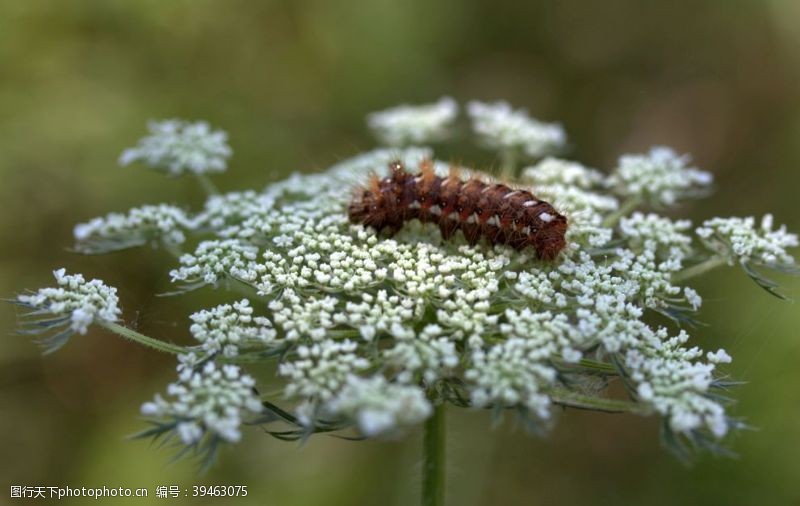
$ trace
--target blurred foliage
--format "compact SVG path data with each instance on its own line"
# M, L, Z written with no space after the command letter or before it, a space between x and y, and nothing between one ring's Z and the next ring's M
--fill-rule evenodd
M457 98L506 99L545 120L562 120L573 142L570 156L595 167L610 168L619 154L663 143L693 154L699 166L716 173L718 192L686 213L696 220L711 216L773 213L797 232L800 228L796 195L800 182L800 8L794 0L641 2L636 0L582 1L375 1L105 0L73 2L0 0L0 292L6 296L50 282L50 270L63 266L118 285L128 320L146 333L186 341L186 315L209 303L215 295L207 292L180 299L155 299L169 285L162 266L169 257L143 249L93 259L68 253L74 223L141 203L198 203L201 196L192 181L168 180L139 168L116 168L117 155L143 133L146 119L168 117L201 118L229 131L235 153L229 174L216 179L224 190L260 187L295 170L313 171L372 145L362 124L365 112L403 102L429 101L448 93ZM711 349L724 345L734 358L731 375L744 381L735 412L760 429L733 440L739 459L706 459L686 469L658 446L657 421L572 411L565 413L551 437L535 440L508 424L492 431L486 415L467 413L450 416L449 500L451 504L800 504L795 454L800 450L800 316L795 305L778 303L734 269L714 273L699 286L706 300L697 342ZM250 431L235 452L226 452L213 472L199 478L190 463L168 464L169 454L122 437L144 427L136 419L139 405L173 377L173 361L97 331L75 340L57 355L45 357L26 339L8 335L0 352L0 430L5 457L0 463L4 495L11 485L142 486L210 484L248 484L250 495L235 504L408 504L417 501L419 433L400 441L355 443L320 436L301 448ZM498 163L480 152L444 152L458 160ZM0 329L14 328L14 308L0 306ZM781 279L789 296L800 297L798 279ZM108 504L149 504L152 500L112 501Z

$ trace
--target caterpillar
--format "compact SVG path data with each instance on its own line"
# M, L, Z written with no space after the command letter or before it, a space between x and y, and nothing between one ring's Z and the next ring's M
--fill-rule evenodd
M416 219L424 223L437 223L443 239L449 239L460 229L470 244L475 244L483 237L489 244L506 244L518 250L531 246L541 260L554 260L566 245L567 218L559 213L547 202L536 197L529 191L511 188L503 184L490 184L473 177L463 182L455 169L444 179L434 173L432 161L421 162L419 175L408 173L400 161L389 163L390 175L382 179L373 174L367 184L357 188L348 208L350 222L372 227L379 232L386 229L391 236L398 232L407 221Z

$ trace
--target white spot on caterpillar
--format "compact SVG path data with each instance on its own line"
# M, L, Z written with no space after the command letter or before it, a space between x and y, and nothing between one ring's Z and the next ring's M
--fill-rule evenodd
M522 233L525 235L528 235L530 232L530 227L527 227L527 226L522 229Z
M459 217L458 213L450 213L447 217L448 219L456 221L459 220Z
M536 205L540 202L536 200L528 200L522 204L524 208L525 207L531 207Z
M429 213L435 215L441 215L442 210L441 209L438 205L434 205L429 208Z
M488 224L493 225L499 228L500 226L500 220L498 216L494 215L488 219L487 222Z
M477 215L473 213L467 218L466 223L470 224L477 223Z
M546 212L543 212L537 217L546 223L548 223L554 219L554 216Z
M510 198L515 195L521 192L517 191L512 191L504 196L503 198L506 199Z
M409 206L410 209L419 209L421 206L419 202L417 201L413 201Z

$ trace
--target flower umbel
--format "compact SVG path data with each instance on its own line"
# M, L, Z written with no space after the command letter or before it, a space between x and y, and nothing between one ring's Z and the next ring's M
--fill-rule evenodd
M186 173L201 174L221 173L227 169L227 159L233 154L227 143L227 134L220 130L212 130L207 122L190 122L174 119L161 121L153 121L148 124L149 136L142 138L136 146L125 150L119 158L119 163L124 166L139 161L154 169L164 171L173 176L178 176Z
M174 430L184 444L193 446L201 443L206 438L205 444L214 444L215 437L227 442L237 442L241 437L240 426L246 417L253 417L264 410L258 397L254 392L255 380L235 365L218 365L213 361L199 362L195 355L180 355L178 368L179 376L178 381L169 385L167 389L169 400L157 394L154 400L143 404L140 412L150 419L164 432Z
M626 155L621 157L615 172L611 174L610 180L619 194L627 196L639 196L650 204L656 207L674 205L678 200L703 195L703 190L713 182L711 173L688 167L691 158L686 155L680 156L668 147L654 147L647 154L637 155Z
M794 257L787 252L787 248L798 247L798 234L789 233L784 225L773 231L773 218L771 214L767 214L762 219L759 227L755 227L755 218L751 217L741 218L734 217L726 218L715 218L705 221L702 226L697 228L697 234L705 245L714 251L733 261L750 262L760 265L771 266L790 266L794 264Z
M42 336L39 340L47 352L52 352L64 345L73 333L86 334L88 327L94 323L111 322L117 321L121 313L116 288L105 285L102 281L95 279L87 282L81 274L69 275L64 268L53 271L57 286L50 288L43 288L31 294L17 296L16 303L30 310L24 316L24 327L21 332Z
M566 141L566 136L561 125L544 123L530 117L525 110L515 110L506 102L500 101L493 103L488 103L473 101L468 104L467 111L472 121L472 127L480 142L488 148L504 152L518 153L526 158L539 158L558 150L563 147Z
M76 249L84 253L101 253L143 245L149 243L156 245L160 242L171 247L185 242L184 230L192 226L183 210L177 207L165 204L153 206L144 206L131 209L125 214L113 213L76 225L74 229L74 236L77 244Z
M362 153L317 174L295 174L266 188L211 196L195 213L167 205L143 207L89 221L75 228L80 251L93 253L148 244L164 247L179 258L169 275L181 293L193 289L235 290L236 300L192 313L189 331L197 342L188 348L161 342L115 324L120 315L115 289L56 270L59 286L19 297L17 302L30 308L28 328L56 331L49 341L52 349L93 323L157 349L180 354L179 380L141 409L156 425L150 435L173 435L189 448L211 451L218 443L239 441L241 424L250 421L280 439L303 439L316 432L353 431L364 438L399 433L412 424L435 421L444 404L513 414L529 426L550 427L554 405L661 417L665 443L680 453L690 446L711 448L736 426L727 410L720 367L732 360L722 347L707 353L692 345L688 331L702 305L702 296L688 283L709 269L738 261L759 284L774 293L774 283L755 272L750 265L788 271L797 270L789 249L798 245L797 235L773 227L769 214L758 228L752 218L710 218L693 235L691 222L664 217L656 211L704 193L712 175L688 166L689 158L660 147L642 155L625 155L609 174L566 160L547 158L523 170L516 186L534 190L568 218L567 246L554 261L538 261L534 252L499 245L470 245L460 233L445 240L437 228L413 220L391 237L347 220L350 189L376 175L384 178L390 161L399 160L414 174L426 159L443 178L449 168L428 149L399 146L439 140L449 133L459 107L449 98L435 104L392 109L371 115L368 121L383 142L395 147ZM173 174L223 171L230 151L221 132L175 120L151 125L152 135L123 155L123 162L140 160ZM565 145L565 134L559 125L542 123L505 103L470 102L467 108L479 144L497 150L503 160L540 158ZM255 380L234 364L275 364L281 389L257 393ZM614 382L623 386L628 398L610 398L605 388ZM654 312L669 317L670 326L652 325ZM485 178L490 176L465 167L464 172Z
M421 144L443 140L448 136L450 128L458 115L458 105L451 97L443 97L437 103L415 106L404 105L373 113L367 117L368 125L378 139L386 145L399 147L408 145Z
M210 354L222 353L226 357L238 356L240 352L252 349L262 350L275 342L276 332L268 318L253 315L254 311L248 299L243 299L232 304L224 304L208 310L203 310L191 315L192 324L189 329L193 337L200 342L203 349Z

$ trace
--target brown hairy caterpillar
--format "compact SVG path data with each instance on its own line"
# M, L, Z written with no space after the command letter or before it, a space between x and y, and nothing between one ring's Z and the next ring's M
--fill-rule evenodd
M551 204L536 197L529 191L513 189L503 184L490 184L475 178L462 181L455 170L443 178L434 173L432 161L422 161L420 174L414 175L406 171L399 160L389 164L391 176L381 179L373 175L367 185L357 189L348 209L350 221L372 227L378 231L387 230L392 235L401 229L406 221L416 219L424 223L436 223L444 239L448 239L459 229L470 244L476 244L481 237L491 244L506 244L518 250L532 246L539 259L554 260L566 245L567 218L555 211Z

